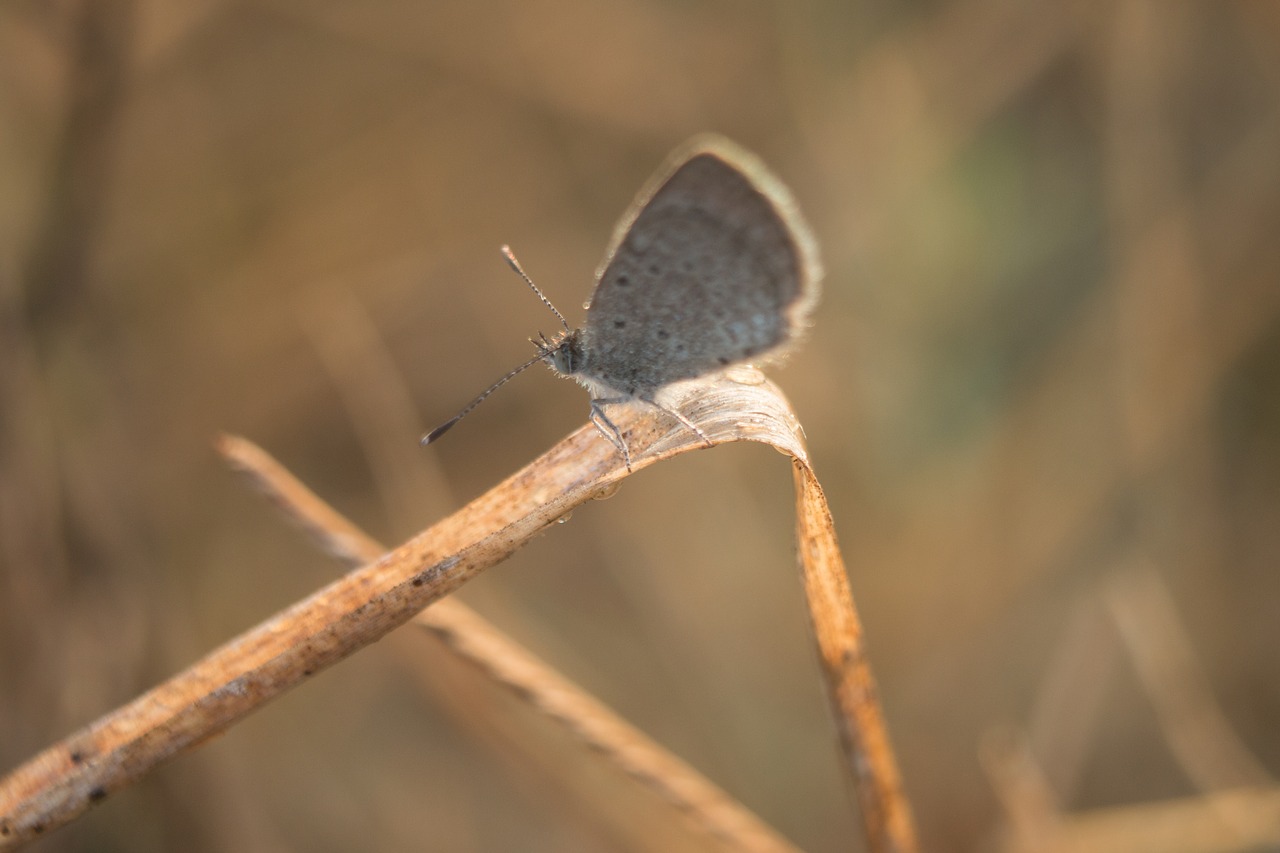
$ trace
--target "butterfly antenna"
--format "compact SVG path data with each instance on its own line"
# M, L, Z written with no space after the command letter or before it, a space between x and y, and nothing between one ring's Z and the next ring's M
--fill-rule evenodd
M511 371L481 393L452 418L425 434L421 440L421 445L425 446L438 439L459 421L477 407L492 393L507 382L525 370L546 357L549 350L540 345L539 354L529 361Z
M519 263L509 246L503 245L501 250L508 263L512 268L527 284L560 321L566 331L571 331L570 327L563 316L535 284Z

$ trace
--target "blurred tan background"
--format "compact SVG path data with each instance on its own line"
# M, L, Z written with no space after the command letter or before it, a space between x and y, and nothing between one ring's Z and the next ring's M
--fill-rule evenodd
M810 341L775 377L796 404L831 502L922 837L933 850L996 850L1027 813L1082 815L1270 783L1280 754L1280 4L1257 2L602 3L576 2L106 2L0 5L0 767L8 769L332 578L337 569L222 466L210 443L223 430L253 438L377 537L396 543L467 501L586 421L586 393L538 368L510 384L429 451L417 437L531 352L526 337L556 325L496 251L506 242L573 323L614 222L667 151L695 132L717 129L759 153L792 188L817 233L829 273ZM808 851L860 850L794 570L791 474L782 456L745 444L689 455L646 471L463 590L462 598L682 755ZM503 745L452 718L381 645L361 653L37 845L40 850L704 850L622 780L423 643L423 664L463 706L510 716L614 805L602 814Z

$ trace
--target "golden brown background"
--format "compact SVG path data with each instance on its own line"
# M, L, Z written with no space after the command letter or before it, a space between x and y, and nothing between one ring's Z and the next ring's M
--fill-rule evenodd
M573 322L615 219L668 150L696 131L719 130L759 153L793 189L817 234L829 272L810 341L776 376L796 404L831 501L922 837L934 850L991 850L1006 823L1007 772L1021 753L1053 805L1072 815L1266 783L1280 756L1280 4L1257 2L564 2L31 2L0 5L0 768L9 768L327 581L337 570L220 464L210 442L222 430L254 438L378 537L397 542L475 496L586 420L586 394L538 369L514 382L432 449L416 438L531 351L524 339L556 322L505 267L496 248L506 242ZM463 590L467 601L677 751L809 851L859 849L794 570L790 475L782 456L745 444L687 456L644 472ZM603 815L452 717L380 646L361 653L37 845L39 850L610 850L699 848L631 788L494 689L476 685L424 644L423 668L449 677L453 698L513 717L617 806Z

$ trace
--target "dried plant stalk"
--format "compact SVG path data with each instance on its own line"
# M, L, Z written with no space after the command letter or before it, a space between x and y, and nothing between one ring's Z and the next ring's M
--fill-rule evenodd
M1280 848L1280 788L1259 786L1227 790L1191 797L1128 806L1103 808L1064 816L1036 836L1032 844L1015 833L1004 839L994 848L1002 853L1253 853Z
M656 793L661 801L688 819L693 826L733 850L760 853L799 853L797 848L708 779L640 731L454 597L446 597L426 609L412 620L451 650L540 713L558 722L593 752ZM241 438L225 437L219 443L220 452L328 552L355 567L376 559L387 550L311 491L261 448Z
M861 623L852 604L852 597L825 496L809 464L798 455L793 461L797 493L797 522L800 566L815 637L844 752L853 776L866 832L874 850L905 852L917 849L913 820L900 778L863 639Z
M1273 785L1275 781L1237 733L1213 693L1208 678L1197 657L1193 643L1181 621L1169 590L1153 566L1142 561L1113 577L1107 585L1105 599L1138 676L1152 702L1159 724L1176 760L1191 780L1204 791L1257 788Z
M67 822L110 793L128 785L168 759L226 729L238 719L308 677L378 639L489 566L504 559L548 525L591 498L612 492L628 473L612 447L589 426L579 430L488 493L371 564L354 571L217 650L182 673L35 757L0 782L0 847L12 847ZM678 408L715 443L743 440L766 442L795 458L799 496L800 554L816 637L847 763L854 778L871 849L878 851L907 851L916 849L910 817L889 743L825 501L810 470L796 420L783 396L757 372L738 370L713 382L680 383L665 389L664 404ZM610 415L627 436L635 470L703 445L702 440L651 407L632 406Z

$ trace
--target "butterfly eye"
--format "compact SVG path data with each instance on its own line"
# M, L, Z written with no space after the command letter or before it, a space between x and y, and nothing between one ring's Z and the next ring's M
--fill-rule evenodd
M577 373L581 370L583 362L581 345L578 332L575 331L564 338L552 353L552 362L555 370L563 375L571 375Z

